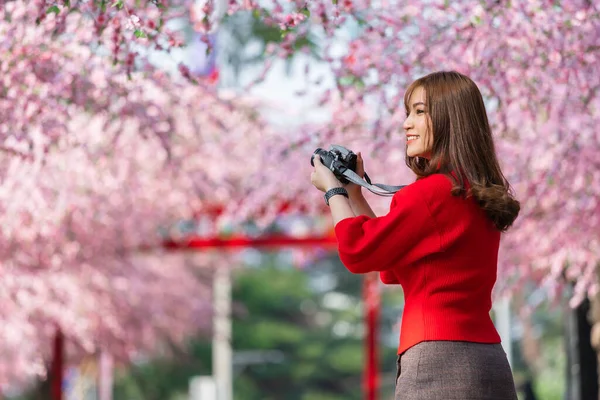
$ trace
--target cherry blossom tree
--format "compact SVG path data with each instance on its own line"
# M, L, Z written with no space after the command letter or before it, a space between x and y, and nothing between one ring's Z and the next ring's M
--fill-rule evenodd
M182 255L169 255L160 250L164 238L177 235L176 221L190 220L205 205L226 197L244 182L243 170L252 171L252 164L243 159L256 129L243 112L237 113L219 102L201 97L194 86L177 91L177 99L169 99L168 93L160 93L165 103L160 109L173 120L172 134L176 134L168 148L159 140L140 140L142 122L134 118L108 123L104 116L79 115L67 122L69 135L56 141L39 159L12 155L2 161L2 263L3 278L0 285L5 300L0 308L5 334L23 341L28 337L16 332L24 331L38 339L29 341L33 353L18 352L25 358L35 355L40 362L57 326L83 350L89 353L108 348L114 356L126 359L136 351L153 348L159 339L169 338L177 343L193 331L207 326L211 293L204 280L198 279L198 265ZM208 107L215 112L228 117L226 122L211 121L209 112L196 112L202 107ZM4 344L14 349L22 349L8 340ZM38 368L30 359L21 362ZM227 164L222 162L231 156L236 157ZM233 141L229 146L221 137ZM160 88L147 87L151 92ZM239 144L233 138L239 134Z
M53 335L60 328L73 348L71 356L108 349L115 358L126 360L141 351L155 349L164 339L179 343L190 333L208 326L210 310L210 287L202 276L202 266L226 265L226 261L170 254L161 250L164 239L179 234L178 221L190 220L207 205L225 202L245 189L247 176L261 167L248 153L269 130L256 114L257 103L217 93L215 86L191 75L184 65L174 78L141 59L137 62L126 32L115 17L103 30L95 30L94 2L70 4L75 11L66 14L65 5L15 1L3 2L0 14L3 56L0 61L1 169L0 199L2 231L0 292L3 300L0 309L3 360L0 369L0 386L35 373L45 373ZM101 35L109 35L120 48L105 55ZM146 39L133 31L130 40Z

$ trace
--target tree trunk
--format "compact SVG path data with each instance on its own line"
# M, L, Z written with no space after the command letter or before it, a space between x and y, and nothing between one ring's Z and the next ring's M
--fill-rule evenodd
M566 309L565 326L565 333L567 356L567 377L566 400L578 400L599 399L598 382L598 348L594 346L595 334L599 327L592 327L599 322L595 317L599 315L599 298L586 299L574 309L570 308ZM569 291L572 296L572 284Z
M592 349L595 351L596 371L595 380L596 388L596 398L600 399L598 392L598 388L600 381L600 376L598 376L598 369L597 367L600 363L600 292L590 299L590 309L587 316L591 326L590 335ZM600 282L600 263L596 267L597 277Z
M62 383L64 375L64 343L65 339L62 332L58 327L53 343L53 356L50 369L50 395L52 400L62 400Z
M597 360L598 354L592 346L590 341L592 329L592 325L590 319L590 312L591 302L586 299L576 310L579 346L578 347L579 369L580 379L581 399L598 399L598 377Z

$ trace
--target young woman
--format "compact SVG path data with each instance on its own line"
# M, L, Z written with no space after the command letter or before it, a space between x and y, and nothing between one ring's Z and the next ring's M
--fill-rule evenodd
M356 274L378 271L383 283L403 285L405 304L401 325L396 392L396 400L476 399L517 400L512 373L490 315L492 290L496 280L498 251L501 233L509 228L519 213L519 202L512 196L510 187L499 166L482 96L475 82L458 72L436 72L421 78L410 85L405 95L406 120L403 125L407 140L406 163L418 179L394 195L388 215L376 217L356 184L343 186L321 162L316 162L311 181L316 188L325 192L335 225L340 258L348 270ZM364 173L362 158L359 152L358 173Z

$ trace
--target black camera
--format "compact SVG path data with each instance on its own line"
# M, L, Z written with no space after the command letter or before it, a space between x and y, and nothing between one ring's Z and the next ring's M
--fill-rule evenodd
M372 183L369 177L365 172L363 177L356 174L357 162L358 156L350 150L342 146L336 145L331 145L329 151L319 148L316 149L311 157L311 165L314 166L314 159L315 155L319 155L324 165L332 171L337 179L343 184L351 182L366 188L373 193L382 196L392 196L407 185L394 186L376 183Z
M319 155L324 165L331 170L339 181L344 184L350 183L349 181L343 174L345 170L349 169L356 173L357 161L357 155L350 150L338 145L331 145L329 151L319 148L316 149L311 157L311 166L314 166L314 156Z

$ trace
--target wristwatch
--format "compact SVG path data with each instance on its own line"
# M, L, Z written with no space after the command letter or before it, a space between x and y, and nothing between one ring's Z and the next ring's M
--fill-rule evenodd
M329 199L334 196L337 195L342 195L348 198L348 193L346 189L342 187L336 187L327 191L324 196L326 204L329 206Z

